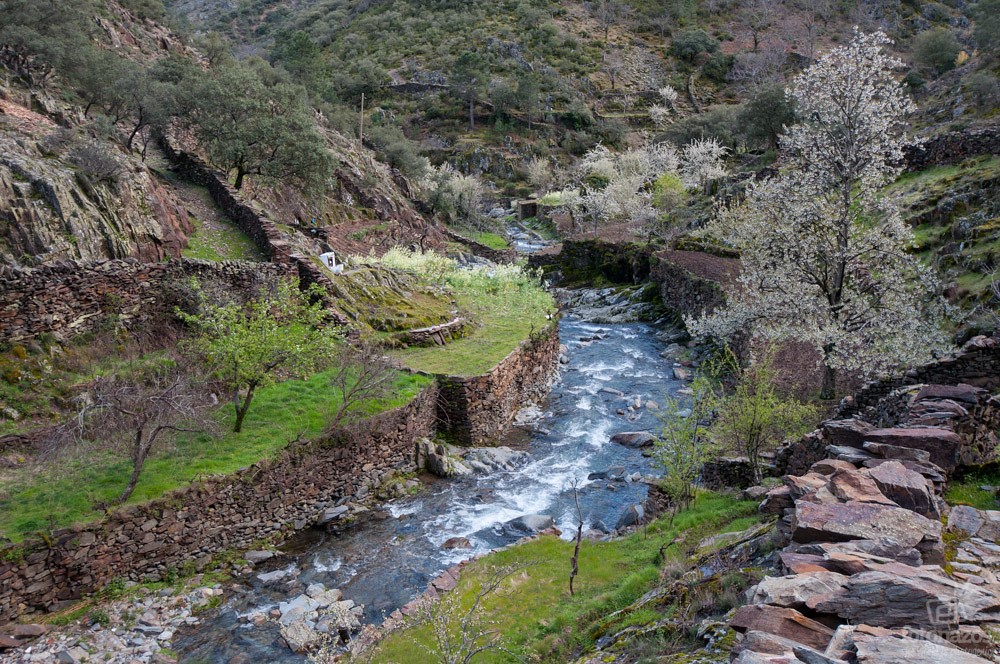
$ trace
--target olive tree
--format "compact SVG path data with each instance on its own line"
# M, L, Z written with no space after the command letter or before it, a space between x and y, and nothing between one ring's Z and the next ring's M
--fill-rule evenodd
M727 338L746 328L767 339L796 339L812 343L821 355L824 372L822 398L833 398L838 370L851 370L870 375L931 359L934 352L947 344L940 323L944 308L933 273L907 252L913 237L894 204L878 193L902 171L906 117L915 107L892 73L902 64L883 50L890 40L879 32L872 34L857 33L849 44L833 49L794 80L789 92L802 119L781 138L788 168L772 179L748 184L745 201L724 208L708 227L711 233L740 249L742 268L738 284L725 307L702 317L688 317L689 328L697 335Z

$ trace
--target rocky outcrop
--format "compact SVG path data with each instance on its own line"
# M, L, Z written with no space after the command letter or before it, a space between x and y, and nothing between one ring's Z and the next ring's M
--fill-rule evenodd
M979 155L993 155L1000 154L1000 126L988 126L944 133L927 140L921 144L909 146L903 152L907 171L919 171L933 166L959 163L971 157Z
M744 636L736 648L737 662L961 662L992 661L996 646L987 634L1000 627L1000 513L959 506L949 509L940 496L950 471L993 458L979 439L994 417L989 393L966 384L923 385L910 390L903 406L891 393L887 403L875 403L868 412L894 413L895 427L852 419L827 422L798 446L788 465L798 469L822 449L827 458L815 460L807 470L783 477L784 486L767 491L759 511L778 516L777 530L784 540L776 571L747 592L748 604L738 609L729 624ZM972 426L978 415L986 418L982 426Z
M148 262L179 256L193 227L186 211L155 174L137 159L122 153L114 143L90 141L17 103L0 98L0 265L36 265L52 261L136 258Z

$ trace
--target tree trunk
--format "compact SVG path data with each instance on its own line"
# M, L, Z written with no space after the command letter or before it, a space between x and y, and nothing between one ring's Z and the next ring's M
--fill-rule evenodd
M128 483L114 503L121 504L127 501L134 491L140 476L149 451L149 446L144 439L144 429L140 428L136 435L136 448L133 453L133 468Z
M237 402L236 409L236 420L234 426L233 432L237 433L241 432L244 419L252 401L254 395L255 385L250 385L246 395L241 404Z
M241 166L237 170L237 175L234 187L236 190L240 190L243 184L244 178L246 174L245 170Z
M820 396L821 399L828 400L835 398L836 392L836 383L837 369L824 363L823 381Z

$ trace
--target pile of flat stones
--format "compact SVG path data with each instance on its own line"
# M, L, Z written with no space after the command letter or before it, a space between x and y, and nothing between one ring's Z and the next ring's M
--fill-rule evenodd
M170 649L178 630L200 623L199 612L213 606L223 594L221 586L199 586L179 593L169 588L156 592L137 587L128 597L95 607L81 619L60 627L27 624L7 625L0 637L0 662L7 664L47 663L74 664L85 662L106 662L112 664L165 664L177 661Z
M984 511L965 506L949 507L941 497L950 474L959 467L967 444L950 423L961 421L970 404L982 401L982 390L967 386L928 386L911 396L911 417L892 428L880 428L855 419L824 422L821 432L829 457L813 464L803 475L785 475L779 488L750 487L744 494L761 499L760 512L775 515L785 546L778 552L780 575L768 576L747 592L748 603L734 611L729 624L741 634L735 661L744 664L872 662L918 664L999 662L996 635L1000 633L1000 511Z

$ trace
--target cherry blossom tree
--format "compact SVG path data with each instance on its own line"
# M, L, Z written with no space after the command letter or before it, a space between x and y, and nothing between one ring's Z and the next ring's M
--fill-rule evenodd
M789 129L781 141L788 166L777 178L749 184L744 202L721 209L708 231L741 249L742 267L739 286L731 295L727 306L708 315L689 319L690 329L698 336L730 337L739 330L749 328L757 335L771 339L797 339L812 342L821 354L824 371L822 398L833 398L838 370L858 371L868 376L928 360L947 344L940 323L945 311L933 273L905 251L913 237L894 204L878 193L901 172L907 115L915 108L892 73L902 64L883 50L891 42L884 33L856 34L850 43L832 50L799 76L787 92L799 110L802 123Z
M715 137L692 140L682 151L680 163L680 173L685 186L692 189L700 187L706 189L711 181L726 176L728 172L725 166L724 159L728 151Z

